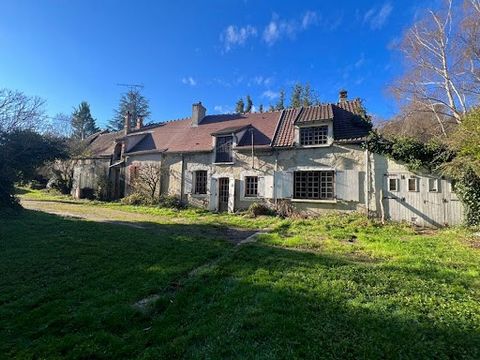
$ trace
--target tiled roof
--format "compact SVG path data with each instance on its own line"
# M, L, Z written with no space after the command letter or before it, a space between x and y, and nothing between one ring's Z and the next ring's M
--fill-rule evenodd
M191 122L189 118L165 123L161 126L151 129L148 135L131 150L130 153L160 149L166 149L166 152L187 152L210 151L213 149L212 140L212 134L217 133L223 133L226 128L236 129L233 133L247 126L251 126L255 128L255 145L261 146L270 144L273 138L280 114L280 112L268 112L265 113L231 114L221 115L213 115L207 116L195 127L191 127Z
M272 145L276 147L289 147L294 145L294 127L295 123L299 123L320 120L333 119L334 133L334 141L342 140L359 141L368 135L371 127L361 118L360 113L361 108L359 100L353 100L351 101L346 101L336 104L330 104L298 109L289 109L285 110L280 122L274 141Z
M361 116L361 105L359 100L354 100L352 101L346 101L338 103L335 107L333 105L334 119L333 123L334 127L334 137L336 141L343 140L363 139L367 136L371 129L371 125L366 122Z
M93 135L91 138L87 138L86 141L90 143L87 149L87 155L95 157L109 156L114 153L115 143L115 139L122 136L123 132L120 131L116 132L107 132L103 131Z
M304 123L319 120L326 120L333 119L333 110L331 104L321 104L323 105L313 106L302 108L302 110L295 121L297 123Z
M190 118L155 124L138 130L133 130L127 137L131 140L128 151L129 154L151 152L207 152L213 149L212 134L240 133L237 146L239 149L251 146L251 138L252 132L248 131L242 134L240 132L249 127L253 129L254 143L256 147L290 147L294 145L294 133L295 123L303 123L312 121L333 119L334 133L334 140L340 142L358 142L366 137L370 129L369 125L361 118L360 113L361 108L358 99L335 104L328 104L316 106L263 113L211 115L205 117L196 127L192 127ZM123 131L109 133L102 132L92 138L88 151L94 156L107 156L113 153L116 140L123 138Z
M293 145L294 133L294 124L295 120L300 112L301 108L296 108L294 109L287 109L283 111L274 140L272 145L278 147L287 147Z

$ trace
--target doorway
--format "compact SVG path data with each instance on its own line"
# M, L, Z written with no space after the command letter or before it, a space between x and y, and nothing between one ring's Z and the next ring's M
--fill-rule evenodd
M224 212L228 211L229 195L229 178L227 177L222 177L224 178L219 178L219 202L218 206L219 212Z

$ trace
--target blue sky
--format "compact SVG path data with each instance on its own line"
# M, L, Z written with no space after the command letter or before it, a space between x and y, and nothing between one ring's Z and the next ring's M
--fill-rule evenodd
M251 94L255 105L275 103L279 88L289 89L294 82L310 82L322 101L336 101L339 88L347 88L350 97L362 97L370 113L382 117L390 117L395 111L394 101L386 95L385 87L401 70L400 55L391 47L420 12L419 1L253 1L249 0L229 1L92 1L29 1L0 1L0 86L22 90L29 95L37 95L47 100L47 111L52 116L59 112L70 113L73 107L83 100L90 102L93 115L103 127L110 118L124 88L115 85L119 83L144 84L144 93L150 100L153 122L189 116L192 103L201 100L210 114L231 111L238 97ZM427 6L429 1L421 1L422 6Z

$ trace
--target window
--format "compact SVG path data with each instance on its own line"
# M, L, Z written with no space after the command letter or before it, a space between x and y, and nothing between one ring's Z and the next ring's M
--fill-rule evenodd
M418 178L408 178L408 191L413 192L419 191L418 190Z
M207 171L205 170L200 170L195 172L195 184L194 193L197 194L207 194Z
M233 157L232 156L233 136L222 136L216 138L216 145L215 162L217 163L228 162L232 162Z
M388 181L388 190L391 191L395 191L393 192L399 191L398 186L399 183L397 178L389 178Z
M323 126L309 127L300 127L300 144L308 146L309 145L316 145L327 144L328 140L328 125Z
M122 151L122 143L117 143L115 146L114 151L113 160L116 161L121 159Z
M450 183L450 187L452 192L456 192L457 188L457 184L456 180L454 180L452 179Z
M256 176L246 176L245 179L245 197L257 197L258 195L258 177Z
M428 181L429 188L429 192L438 192L439 190L439 183L438 179L433 178L429 178Z
M334 200L334 171L298 171L294 173L294 199L300 199L325 200Z

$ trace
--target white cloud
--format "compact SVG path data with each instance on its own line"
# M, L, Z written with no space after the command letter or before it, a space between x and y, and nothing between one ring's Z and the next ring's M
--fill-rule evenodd
M363 53L361 53L360 59L355 62L354 67L357 68L361 67L365 62L365 54Z
M267 90L262 93L262 97L267 98L270 100L273 100L279 97L279 94L280 93L269 90Z
M260 75L252 78L251 83L253 83L260 86L266 86L264 87L270 86L273 82L273 78L271 77L265 77ZM249 81L249 85L250 87L250 83Z
M214 107L214 111L217 113L222 114L229 113L233 113L233 108L231 106L225 105L215 105Z
M382 28L388 19L392 12L393 8L390 2L385 2L380 9L375 7L368 10L365 14L363 18L363 23L369 25L372 30L377 30Z
M314 25L318 24L318 16L316 12L308 10L304 15L302 21L302 28L305 29L306 29L312 25Z
M222 33L220 37L224 44L224 48L228 53L231 49L236 46L240 46L244 45L249 38L257 36L257 29L250 25L243 27L238 27L234 25L229 25Z
M280 39L286 36L291 38L295 37L297 33L304 31L313 26L320 25L320 16L314 11L308 10L300 17L296 19L281 19L278 15L274 13L270 22L265 26L261 35L264 42L269 45L272 45ZM244 26L230 25L224 29L220 35L220 39L223 44L223 51L227 52L238 46L244 46L249 40L258 36L259 32L255 26L249 25ZM337 27L339 23L336 23L332 26Z
M197 85L197 81L191 76L187 77L185 77L181 80L183 84L192 86L196 86Z
M282 38L286 36L290 38L294 38L298 32L307 30L310 27L318 24L318 20L319 18L316 12L312 11L307 11L300 20L292 19L281 19L277 14L273 14L272 19L269 23L264 29L262 36L263 40L270 46L272 45Z

